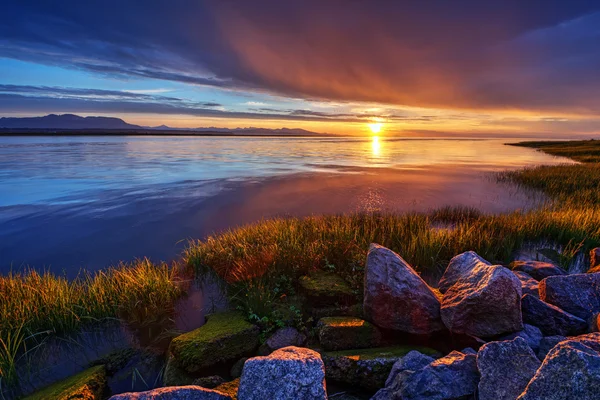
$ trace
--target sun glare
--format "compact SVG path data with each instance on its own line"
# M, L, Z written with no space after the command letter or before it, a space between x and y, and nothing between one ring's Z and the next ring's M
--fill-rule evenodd
M369 124L369 127L372 132L373 133L375 134L380 133L382 126L382 124L380 123L373 123Z

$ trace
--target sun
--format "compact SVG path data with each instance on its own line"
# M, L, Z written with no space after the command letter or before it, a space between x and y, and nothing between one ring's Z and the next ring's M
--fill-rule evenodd
M382 124L380 123L370 123L368 125L372 133L375 134L380 133L382 126Z

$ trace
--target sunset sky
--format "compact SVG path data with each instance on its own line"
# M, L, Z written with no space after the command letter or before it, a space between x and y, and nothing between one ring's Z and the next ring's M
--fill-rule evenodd
M382 134L413 136L489 136L581 137L600 133L600 1L511 0L495 1L393 1L323 0L283 1L179 0L165 1L91 0L31 1L3 1L0 29L0 116L34 116L56 113L117 116L131 123L152 126L164 124L175 127L286 127L341 134L368 134L370 122L382 122Z

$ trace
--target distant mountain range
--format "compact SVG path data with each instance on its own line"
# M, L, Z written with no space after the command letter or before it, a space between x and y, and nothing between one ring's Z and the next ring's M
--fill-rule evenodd
M95 116L84 117L72 114L51 114L40 117L0 117L0 133L14 130L34 133L37 130L47 133L54 131L67 131L71 133L77 133L71 131L132 131L127 133L150 134L160 132L164 133L169 132L206 134L247 135L287 135L310 136L323 134L301 129L292 129L288 128L272 129L252 127L234 129L211 127L187 128L174 128L164 125L152 127L130 124L119 118Z

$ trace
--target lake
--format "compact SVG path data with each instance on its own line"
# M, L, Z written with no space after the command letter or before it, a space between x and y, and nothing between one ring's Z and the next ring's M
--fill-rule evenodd
M50 269L74 277L81 268L95 269L145 256L159 261L177 258L189 238L202 238L214 232L276 216L301 216L326 213L390 211L423 211L447 205L476 207L485 212L497 213L534 207L544 198L538 194L520 190L513 186L496 182L492 172L543 164L572 163L568 159L553 157L531 149L504 145L511 140L401 139L380 137L362 138L284 138L242 137L151 137L133 136L105 137L77 136L70 137L17 136L0 138L0 273L26 266Z

